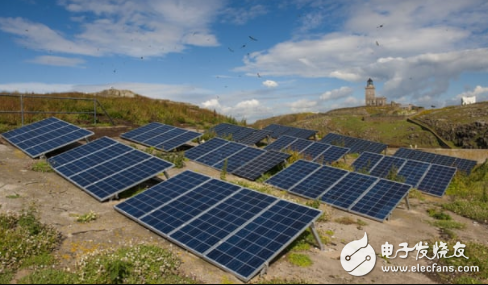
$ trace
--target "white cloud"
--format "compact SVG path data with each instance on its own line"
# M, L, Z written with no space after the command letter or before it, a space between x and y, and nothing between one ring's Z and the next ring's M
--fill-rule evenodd
M273 88L278 87L278 83L274 81L270 80L265 80L267 81L262 82L263 85L269 88Z
M85 60L77 58L71 58L55 56L39 56L34 59L30 60L28 60L28 62L45 65L61 66L78 67L84 63L85 63Z
M465 97L479 96L486 95L488 94L488 87L476 86L474 90L471 91L467 91L457 95L456 97L460 99L460 98Z
M316 108L318 106L318 102L316 101L306 99L302 99L295 102L290 103L286 104L291 108L292 112L298 113L305 112L312 112L317 111Z
M331 90L333 91L328 91L322 94L320 97L321 100L333 100L343 98L352 95L353 91L353 89L349 87L340 87L342 88Z
M260 16L266 15L268 12L265 6L261 5L255 5L251 7L237 8L227 8L222 12L224 20L224 22L230 22L239 25L244 25L249 21Z
M262 118L269 117L272 113L271 109L262 105L260 101L255 99L246 100L239 102L233 106L228 106L221 104L218 99L211 99L199 104L204 108L212 110L216 110L218 112L228 116L231 116L238 119L246 119L248 123L252 123L258 119Z
M72 14L71 20L75 23L80 25L80 32L71 36L65 35L41 23L37 23L21 18L0 18L0 30L15 36L18 43L31 49L64 53L95 56L110 55L126 55L136 57L163 56L168 53L181 52L189 45L200 46L219 46L215 35L210 32L210 26L223 8L224 2L220 0L212 0L200 1L196 0L180 1L172 0L160 1L142 0L137 2L125 0L118 1L78 0L63 0L58 3ZM87 13L90 17L78 13ZM80 23L84 16L84 21Z

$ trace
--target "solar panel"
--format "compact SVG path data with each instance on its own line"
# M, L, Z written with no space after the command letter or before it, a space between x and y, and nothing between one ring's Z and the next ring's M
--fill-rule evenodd
M147 125L136 129L121 135L122 138L144 145L165 151L170 151L185 144L186 143L200 137L202 134L195 132L158 123L151 123Z
M212 128L211 130L215 132L217 136L220 136L223 132L223 131L231 126L231 125L226 123L222 123Z
M449 156L441 155L436 155L436 156L432 161L431 163L433 164L437 164L447 166L452 166L457 158Z
M381 153L387 149L388 147L386 144L374 142L370 142L370 144L367 148L367 149L362 150L362 152L367 151L374 153Z
M235 141L238 141L251 135L257 131L257 130L250 128L242 127L241 130L234 134L232 139Z
M409 192L412 186L387 180L380 179L359 201L349 208L351 212L371 218L381 222L383 222L398 205L401 201Z
M320 142L328 144L332 144L332 142L337 141L341 139L341 136L337 134L333 133L330 133L328 134L320 140Z
M418 187L418 189L428 194L440 197L442 197L447 189L456 172L456 168L438 165L433 164L426 174L424 178Z
M32 158L36 158L58 149L76 142L80 140L85 139L93 135L93 132L83 129L53 117L48 119L37 122L2 134L3 137L13 145L17 147Z
M413 151L412 151L409 157L409 159L425 162L430 163L436 158L436 154L426 152L415 150Z
M115 196L124 191L167 170L173 166L173 164L117 142L109 138L104 137L98 140L79 147L49 159L49 162L55 171L62 176L84 190L99 201L104 201ZM96 149L90 153L86 151Z
M401 158L388 156L385 156L380 162L376 164L374 168L371 169L370 174L370 175L378 177L385 178L389 175L391 171L395 169L397 173L406 162L406 160Z
M215 150L220 147L230 142L223 139L218 138L214 138L204 143L192 148L189 150L185 152L185 157L192 160L195 160L202 156L206 155L206 154Z
M410 159L410 157L414 151L410 149L403 148L399 148L393 156L408 159Z
M295 138L287 136L283 136L278 139L264 148L266 150L271 150L280 151L287 148L287 147L295 141L298 139L296 138Z
M203 156L200 157L195 161L205 164L209 166L213 166L219 162L224 160L233 155L246 148L247 148L247 146L240 144L232 142L231 142L227 144L226 144L219 148Z
M260 130L238 141L239 142L248 145L254 145L258 143L264 139L271 135L272 132L267 130Z
M311 141L303 139L297 139L297 140L290 144L287 148L288 149L297 152L301 153L303 151L311 145L315 143Z
M316 142L311 145L304 150L303 149L302 154L306 159L310 160L314 160L318 157L328 149L332 146L330 145Z
M311 137L316 135L317 133L317 131L302 129L300 129L300 130L295 136L299 138L305 139L309 139Z
M290 189L289 190L290 193L307 198L317 200L315 199L319 199L326 190L339 181L349 173L348 171L328 166L323 166L314 172L305 179L300 182Z
M263 129L267 130L272 131L271 136L273 138L278 138L281 136L285 135L304 139L307 139L313 136L318 132L316 131L286 126L276 125L277 124L272 124Z
M242 128L242 127L234 125L229 125L229 127L222 131L218 135L219 137L226 138L228 137L232 139L232 140L234 139L234 135L239 132Z
M330 133L324 137L320 142L343 147L350 148L350 153L358 153L360 154L366 151L374 153L380 153L384 151L388 146L385 144L374 142L362 139L345 136L333 133Z
M333 162L337 161L347 154L349 151L349 149L332 145L330 147L317 158L313 161L324 164L329 164Z
M272 124L262 129L267 130L273 132L277 129L281 127L281 126L276 124Z
M287 168L283 170L276 175L268 179L266 183L273 186L286 191L290 190L293 186L303 180L306 180L308 176L314 172L322 166L318 164L302 160L299 160Z
M217 266L235 275L246 283L260 271L320 216L321 211L282 200L262 193L210 178L188 171L186 171L163 182L148 190L129 199L115 207L116 210Z
M469 175L474 167L477 165L477 161L458 158L457 158L453 164L453 167L455 167L460 171L464 172L465 174Z
M325 203L347 211L355 202L359 198L375 184L378 180L378 178L370 176L357 173L351 172L342 179L328 190L324 194L321 199Z
M424 176L430 167L430 164L422 162L411 160L407 160L407 161L401 169L398 174L398 176L403 177L405 178L404 184L412 185L415 189L417 186L424 177Z
M267 152L256 158L251 161L243 166L231 172L236 175L253 181L259 178L263 174L283 162L291 156L289 154L272 151L267 151Z
M382 160L384 156L379 154L367 152L364 152L356 159L352 165L355 171L365 173L369 173L371 169L375 167L378 162Z
M227 172L231 173L235 170L241 167L256 158L265 153L266 151L260 149L248 147L237 153L227 158ZM221 169L223 168L225 161L226 160L222 161L221 161L213 166L214 168Z
M210 180L210 177L195 173L188 170L162 183L160 183L131 198L124 201L114 207L119 211L127 215L136 220L148 213L149 213L162 205L186 193L192 189Z
M274 129L272 134L271 137L274 138L278 138L282 135L289 130L289 128L285 126L278 126L278 128Z

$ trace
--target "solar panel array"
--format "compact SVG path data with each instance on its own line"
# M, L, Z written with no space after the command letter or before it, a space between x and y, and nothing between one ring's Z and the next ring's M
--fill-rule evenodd
M32 158L36 158L58 149L76 142L80 140L85 139L93 135L93 132L83 129L56 118L52 117L2 134L3 137L12 144L20 149Z
M444 155L435 154L418 150L412 149L400 148L394 155L395 157L399 157L412 160L441 165L445 166L454 167L463 172L469 175L474 167L477 165L477 161L448 156Z
M364 152L352 165L356 172L368 173L373 176L384 178L388 178L392 174L391 172L394 168L397 172L397 176L405 179L405 184L408 184L417 189L431 195L442 197L450 183L456 171L456 168L429 163L392 156L386 156L374 153Z
M293 203L255 191L189 171L185 171L115 206L117 211L209 262L233 274L244 282L248 281L259 272L313 223L321 215L321 211Z
M333 133L330 133L324 137L321 142L329 144L334 145L350 148L350 153L358 153L360 154L366 151L374 153L381 153L387 148L386 144L374 142L366 140L337 134Z
M121 135L122 138L147 146L156 148L157 149L165 151L170 151L179 147L195 139L199 138L203 134L159 123L152 123L133 130Z
M304 139L292 137L285 135L280 137L275 141L264 148L265 150L285 151L290 150L298 152L303 155L306 159L321 163L322 164L329 164L338 160L348 153L351 149L331 145L319 142L316 142Z
M95 198L100 201L104 201L113 197L124 191L141 183L173 167L173 164L120 143L110 138L104 137L53 157L48 160L53 169L59 174L82 189Z
M251 128L234 125L226 123L222 123L210 129L215 132L218 137L225 138L229 138L233 141L248 145L253 145L258 143L264 139L271 135L272 132L267 130L258 130Z
M293 137L305 139L309 139L311 137L316 135L317 131L285 126L274 124L272 124L264 128L264 130L272 131L271 135L272 138L278 138L281 136L285 135Z
M348 211L382 222L386 219L408 193L412 186L402 183L395 182L372 176L321 165L316 163L303 160L300 160L269 179L265 183L299 196L311 199L318 200L343 210Z
M291 156L288 154L272 151L267 151L255 148L242 144L228 141L218 138L214 138L185 152L185 156L190 159L222 171L224 164L227 164L226 170L228 172L250 180L255 180L263 174L284 161Z

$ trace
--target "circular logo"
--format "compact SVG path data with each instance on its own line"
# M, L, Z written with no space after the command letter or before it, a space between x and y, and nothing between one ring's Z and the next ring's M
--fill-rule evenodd
M373 269L376 263L376 254L372 246L368 244L368 238L365 232L365 236L360 240L353 241L346 245L342 251L340 259L343 267L345 271L354 276L360 277L370 273Z

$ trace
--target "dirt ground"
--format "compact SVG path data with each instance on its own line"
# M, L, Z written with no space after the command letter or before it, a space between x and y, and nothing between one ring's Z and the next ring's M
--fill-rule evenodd
M100 249L139 243L156 243L163 247L173 249L183 261L182 271L204 283L243 283L235 277L169 242L115 211L113 207L122 201L113 201L101 203L55 173L40 173L29 170L35 161L0 138L0 212L17 212L33 203L37 206L43 222L53 225L66 237L56 254L63 267L74 270L76 262L82 255ZM314 248L306 253L313 261L313 265L305 268L295 266L288 262L286 253L272 263L266 275L253 278L252 283L261 279L301 279L313 283L436 283L426 275L419 273L383 273L380 267L386 264L385 260L377 258L376 267L372 272L364 277L354 277L345 272L340 263L340 254L345 245L351 241L360 239L367 233L371 244L377 254L381 254L381 245L387 242L398 248L398 244L408 241L410 248L420 241L434 240L442 241L439 231L427 222L432 220L425 211L435 204L448 200L425 196L425 201L410 199L412 209L408 210L404 201L393 213L392 218L384 223L380 223L353 215L340 210L332 210L333 220L345 216L365 221L367 225L361 228L356 225L345 225L334 222L321 222L316 225L319 231L332 230L334 234L331 244L327 245L324 251ZM468 228L456 232L461 240L487 244L488 229L486 225L477 223L451 213L452 219L465 223ZM187 169L194 170L218 178L220 173L210 168L188 161L184 169L171 169L168 173L172 176ZM407 259L391 259L389 265L428 265L425 259L415 261L415 254L411 254ZM85 224L76 223L75 215L89 213L95 211L99 216L98 220ZM97 128L97 136L108 134L116 138L122 130L106 132ZM278 196L295 201L300 199L276 190ZM238 180L238 178L228 175L227 180Z

